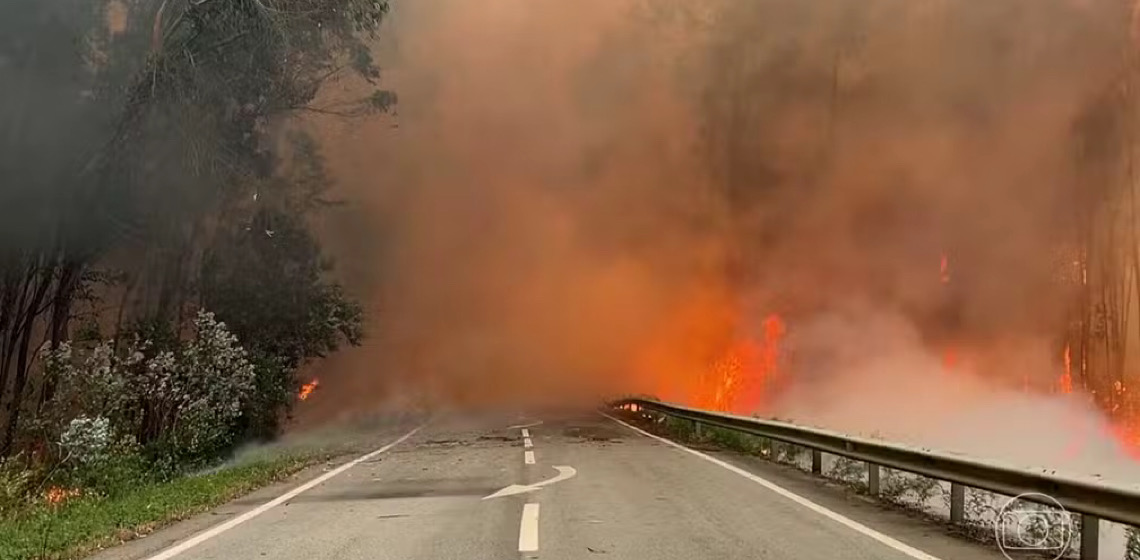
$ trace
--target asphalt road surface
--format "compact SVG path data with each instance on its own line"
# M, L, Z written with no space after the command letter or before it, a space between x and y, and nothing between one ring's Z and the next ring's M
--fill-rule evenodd
M438 418L408 436L413 426L402 426L378 435L377 451L334 469L314 469L292 482L263 490L207 514L97 555L96 560L349 560L620 559L653 560L691 559L830 560L1000 560L1004 557L994 548L954 538L941 526L882 507L788 467L724 453L691 451L653 437L594 412L571 414L487 415Z

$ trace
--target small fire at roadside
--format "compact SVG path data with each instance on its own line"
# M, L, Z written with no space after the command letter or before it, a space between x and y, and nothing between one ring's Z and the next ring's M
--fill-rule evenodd
M81 495L81 491L78 489L68 489L60 487L51 487L44 493L44 498L47 503L55 505L60 504L70 499Z
M298 394L298 399L302 401L307 400L318 387L320 383L318 379L313 379L312 381L303 385L300 390Z

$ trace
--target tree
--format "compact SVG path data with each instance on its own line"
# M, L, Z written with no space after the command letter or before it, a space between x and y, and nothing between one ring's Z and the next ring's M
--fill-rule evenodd
M273 153L275 122L299 111L353 115L389 109L396 96L382 89L367 97L319 107L311 106L322 84L350 71L373 83L380 77L364 41L377 30L388 9L388 2L369 0L146 0L128 5L124 21L107 27L102 4L73 0L18 0L0 5L0 83L0 174L7 183L0 195L0 427L0 456L12 452L23 416L51 400L54 381L34 368L36 350L43 345L54 347L67 338L79 299L118 292L113 332L135 323L164 324L180 333L199 300L198 288L211 280L202 267L206 252L246 214L245 205L282 167ZM285 351L284 364L295 362L296 342L264 346L267 352ZM339 292L328 292L329 300L343 303L336 313L353 313ZM86 311L105 320L106 308Z
M246 417L250 435L263 438L275 433L280 412L292 403L297 387L294 371L308 360L326 356L344 342L357 345L361 338L362 308L348 299L339 286L325 278L332 268L306 224L307 216L325 204L321 197L329 183L316 147L307 135L294 136L293 173L265 186L246 221L239 221L219 235L215 244L207 250L203 268L202 299L204 307L216 311L251 351L257 368L257 400L251 404Z
M98 42L102 35L93 29L100 13L93 3L70 0L17 0L0 5L0 93L0 195L0 448L0 457L11 450L19 420L34 392L43 394L45 387L31 377L36 348L44 344L56 344L63 338L72 303L90 277L86 265L107 233L108 213L99 209L92 178L84 171L113 115L99 86L102 68L91 64L90 51L81 46Z

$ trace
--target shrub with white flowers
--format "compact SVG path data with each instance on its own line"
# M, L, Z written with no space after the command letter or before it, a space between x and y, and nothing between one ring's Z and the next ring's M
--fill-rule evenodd
M106 417L98 417L92 418L82 415L70 421L60 437L60 444L68 453L71 458L80 463L91 463L100 459L104 456L112 441L112 432L110 422Z
M234 424L254 388L254 368L235 336L210 313L202 311L195 317L193 338L159 350L151 341L136 338L116 347L114 341L105 341L85 350L66 343L46 353L44 365L58 385L50 410L67 411L72 419L56 418L53 423L60 427L62 446L77 456L90 452L98 440L104 445L118 437L136 441L145 447L150 446L176 463L203 459L230 443Z

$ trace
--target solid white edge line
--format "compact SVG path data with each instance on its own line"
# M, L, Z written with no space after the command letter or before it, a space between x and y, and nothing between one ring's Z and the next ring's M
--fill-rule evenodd
M535 457L533 451L528 450L524 452L524 460L525 464L530 465L535 464Z
M531 439L532 438L526 437L528 438L524 438L524 448L529 448L533 447L533 443Z
M519 542L519 552L536 552L539 548L539 503L526 503L523 509L520 523Z
M530 437L530 434L529 429L525 428L521 429L522 437L527 438L525 437Z
M941 560L941 559L906 544L796 494L770 481L731 464L665 438L652 434L625 422L608 414L602 413L602 415L636 432L696 456L742 476L793 502L875 540L893 549L918 560Z
M260 506L226 522L203 531L146 559L147 560L168 560L212 538L256 517L277 506L301 494L359 464L375 457L385 452L408 439L425 426L420 425L389 444L355 459L312 480Z

